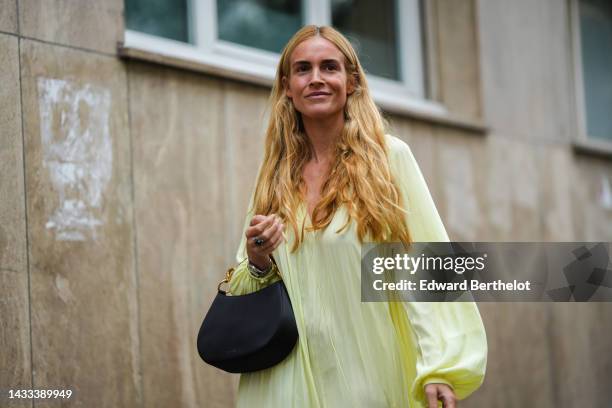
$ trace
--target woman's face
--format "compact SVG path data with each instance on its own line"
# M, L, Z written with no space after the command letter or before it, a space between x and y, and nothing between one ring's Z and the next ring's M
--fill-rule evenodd
M290 73L289 78L283 76L283 82L287 96L291 99L296 109L305 117L315 119L324 119L343 114L344 109L347 99L347 95L353 92L352 80L349 83L344 63L345 59L340 50L331 42L322 37L316 36L302 42L294 49L290 57Z

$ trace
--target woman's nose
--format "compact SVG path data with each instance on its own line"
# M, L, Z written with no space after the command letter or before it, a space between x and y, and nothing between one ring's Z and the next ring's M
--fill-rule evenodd
M320 72L318 68L314 68L312 71L311 81L310 85L321 83L323 82L321 76Z

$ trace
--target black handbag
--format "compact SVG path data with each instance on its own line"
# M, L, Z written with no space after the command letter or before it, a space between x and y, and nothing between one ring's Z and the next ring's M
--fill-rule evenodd
M227 272L225 279L217 286L218 292L205 317L198 333L197 346L200 357L207 363L220 369L232 373L243 373L256 371L272 367L284 359L293 349L298 339L298 331L291 303L286 288L282 279L258 291L246 295L232 296L221 290L221 285L229 282L234 269L230 268Z

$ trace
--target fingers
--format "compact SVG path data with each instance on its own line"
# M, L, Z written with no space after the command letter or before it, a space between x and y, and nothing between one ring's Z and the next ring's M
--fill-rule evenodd
M267 217L263 215L255 215L251 220L250 222L250 226L253 226L265 220L266 220Z
M262 251L270 253L274 251L282 241L283 236L282 235L284 229L284 225L280 221L276 226L274 233L270 239L266 241L266 242L263 246Z
M268 243L281 227L282 223L279 217L278 217L274 215L273 221L272 224L267 227L263 233L258 236L266 241L265 242L264 246L267 246Z
M439 398L443 403L443 408L456 408L457 404L456 397L452 388L445 384L438 384L438 391L440 396Z
M440 384L432 383L426 385L425 390L426 397L428 404L428 408L438 408L438 400L442 401L443 405L442 404L443 408L456 408L457 406L456 398L453 390L449 386L445 384Z
M457 407L456 400L454 396L444 395L442 398L443 404L443 408L455 408Z
M245 234L247 239L247 251L249 255L253 254L262 255L268 255L276 249L283 239L283 235L284 225L279 217L274 214L269 215L269 216L257 215L253 217ZM263 240L263 244L258 246L255 242L255 238Z
M277 216L274 214L268 216L258 215L254 216L251 221L248 229L247 227L246 234L246 238L253 238L262 235L268 227L269 228L275 221Z
M437 387L428 385L425 390L426 397L428 404L428 408L438 408Z

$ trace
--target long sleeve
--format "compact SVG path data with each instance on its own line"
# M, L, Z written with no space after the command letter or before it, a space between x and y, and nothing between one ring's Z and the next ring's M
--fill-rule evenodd
M445 383L453 388L458 399L464 399L477 389L483 382L486 368L487 356L487 343L485 330L476 304L472 302L439 303L435 302L400 302L401 307L396 304L390 307L405 359L408 363L408 377L412 379L411 394L416 406L421 405L425 401L424 388L427 383ZM401 191L407 213L407 221L413 242L448 242L449 238L434 203L422 173L408 145L395 137L387 136L391 170ZM396 314L403 310L406 314L408 325Z
M253 196L251 196L246 217L243 225L240 244L236 254L236 261L238 263L232 275L229 286L229 290L232 295L242 295L254 292L263 288L281 279L276 273L270 273L266 276L262 278L256 278L249 273L248 268L248 259L246 251L246 238L245 234L251 219L254 215L252 211Z

